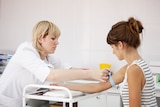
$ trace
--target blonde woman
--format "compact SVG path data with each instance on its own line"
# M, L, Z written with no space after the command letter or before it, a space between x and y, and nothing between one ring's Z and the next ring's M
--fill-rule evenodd
M54 24L52 22L46 21L41 21L37 23L33 29L32 38L32 42L25 42L20 45L17 49L14 55L8 64L2 75L0 79L0 107L22 107L22 92L24 87L29 84L43 84L46 82L52 82L63 81L79 79L92 79L96 80L105 81L108 79L105 75L106 71L96 70L90 70L74 69L73 70L71 66L66 65L60 61L57 57L53 56L59 42L58 41L60 35L60 31L58 27ZM36 107L40 107L47 106L49 105L44 102L34 101L38 103L34 105L33 106ZM32 106L32 103L31 104L30 106Z

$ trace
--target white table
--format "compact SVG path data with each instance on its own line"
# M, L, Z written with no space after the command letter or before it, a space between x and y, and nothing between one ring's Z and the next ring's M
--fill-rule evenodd
M105 91L98 93L91 94L87 94L83 93L85 94L78 96L74 96L73 98L71 91L68 89L64 87L56 86L40 85L31 85L33 84L26 86L23 91L23 107L26 107L26 100L29 99L45 100L50 101L63 102L63 104L64 102L63 107L65 107L65 103L69 103L69 107L73 107L73 103L78 102L78 101L93 97L104 94L107 92ZM31 89L29 88L46 88L60 90L66 91L68 93L68 97L60 97L54 96L56 97L50 96L39 95L35 95L28 93L27 94L27 89Z

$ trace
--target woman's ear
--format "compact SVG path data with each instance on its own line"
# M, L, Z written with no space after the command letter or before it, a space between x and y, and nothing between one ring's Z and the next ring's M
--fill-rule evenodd
M43 37L42 36L38 36L37 40L38 40L39 43L42 43Z
M124 45L122 41L118 41L118 47L122 49L123 47L124 49Z

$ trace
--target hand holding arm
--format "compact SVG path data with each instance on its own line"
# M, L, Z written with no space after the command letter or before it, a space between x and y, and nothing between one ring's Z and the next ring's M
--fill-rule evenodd
M58 85L66 87L72 90L81 91L81 92L90 93L94 93L103 91L112 87L110 82L108 80L105 82L94 83L80 84L58 84ZM124 78L126 66L125 66L122 68L117 72L113 74L112 75L113 81L114 79L115 84L118 84L122 82Z

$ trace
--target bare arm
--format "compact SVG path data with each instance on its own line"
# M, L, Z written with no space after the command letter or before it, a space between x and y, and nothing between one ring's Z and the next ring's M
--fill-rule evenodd
M59 84L59 85L69 88L69 89L83 92L88 93L92 93L99 92L103 91L112 87L109 81L105 81L107 82L94 83L84 84ZM122 82L123 81L125 72L126 66L125 66L122 68L117 72L112 75L113 81L114 79L115 84L118 84Z
M143 73L141 69L136 65L132 65L130 68L129 70L128 68L127 76L128 74L128 79L129 95L129 103L130 105L128 106L133 107L141 107L141 90L143 89L145 82L145 78Z
M100 70L90 70L74 69L56 69L50 68L50 72L47 78L48 81L61 82L61 81L76 80L80 79L89 80L89 79L92 80L90 79L95 80L106 81L107 79L107 77L105 76L107 73L107 72L105 69L104 71Z

